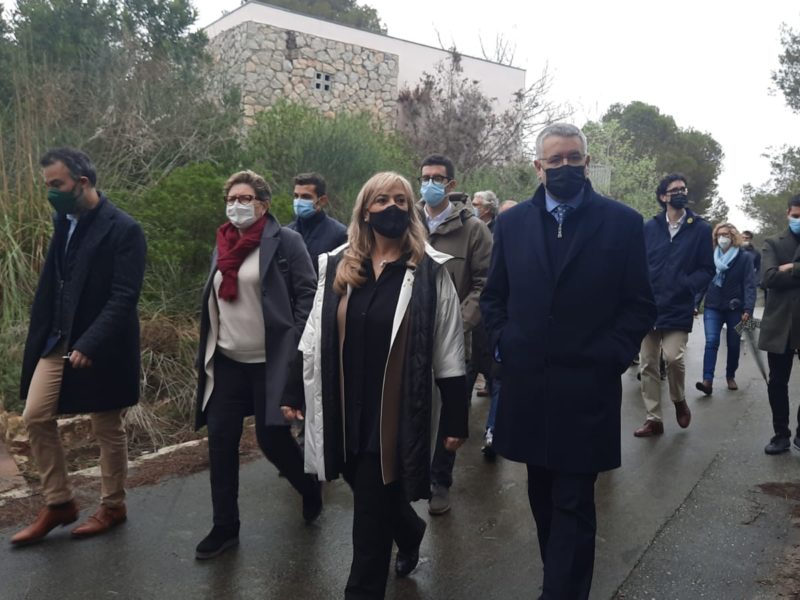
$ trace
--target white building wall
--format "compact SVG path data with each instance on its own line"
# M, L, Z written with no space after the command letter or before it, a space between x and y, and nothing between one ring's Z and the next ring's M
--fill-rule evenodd
M212 38L224 31L250 21L272 25L279 28L296 31L349 44L354 44L399 56L398 88L413 87L420 81L424 72L433 72L437 64L448 58L449 52L440 49L362 30L302 15L283 9L253 1L237 8L205 28L207 35ZM525 88L525 70L463 55L462 66L466 77L479 81L484 93L489 97L497 99L497 110L502 111L510 105L515 93Z

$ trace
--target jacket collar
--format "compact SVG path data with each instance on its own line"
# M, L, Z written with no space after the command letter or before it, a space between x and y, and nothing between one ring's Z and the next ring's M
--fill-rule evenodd
M571 263L585 247L589 242L593 234L602 226L605 216L605 211L601 203L597 199L591 184L587 179L580 205L574 212L572 216L578 219L576 231L568 249L566 256L559 272L553 274L548 257L548 251L544 237L539 232L543 231L541 226L542 220L552 218L546 207L544 185L540 185L531 199L533 220L529 220L533 241L535 248L534 255L540 263L541 268L551 282L556 282L568 269ZM534 227L534 223L538 223L538 227Z

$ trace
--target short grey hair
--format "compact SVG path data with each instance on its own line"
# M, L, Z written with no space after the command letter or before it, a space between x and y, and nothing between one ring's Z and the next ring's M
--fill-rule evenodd
M495 193L489 189L485 191L481 191L473 193L473 201L475 197L480 197L487 205L492 215L496 215L498 211L499 202L497 197Z
M543 158L543 146L545 139L552 136L563 137L579 137L583 147L583 153L588 155L588 143L586 137L579 127L566 123L555 123L545 127L537 136L535 147L537 159Z

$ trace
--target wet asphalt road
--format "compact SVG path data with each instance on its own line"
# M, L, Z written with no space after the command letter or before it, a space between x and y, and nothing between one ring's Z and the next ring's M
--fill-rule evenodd
M692 384L700 378L703 344L702 330L691 336L687 360L687 397L694 415L691 427L680 431L666 406L664 437L638 440L631 433L645 419L633 368L623 378L623 468L600 476L597 487L598 531L593 599L773 598L769 580L788 547L800 543L799 529L791 527L791 502L760 493L755 486L762 482L800 481L800 452L767 458L762 449L772 433L765 386L748 355L742 355L738 393L725 390L722 376L714 382L718 389L710 399L700 399ZM0 599L183 599L214 598L327 600L341 598L351 556L350 536L352 497L344 482L326 484L322 518L309 527L302 523L299 498L264 459L242 467L240 501L242 524L239 547L214 560L200 563L194 560L194 546L210 529L210 502L207 472L131 491L128 498L129 522L108 535L94 540L72 541L66 528L54 531L43 543L16 551L7 546L12 531L0 531ZM488 405L485 399L475 399L472 411L472 438L458 454L450 514L429 518L424 502L415 507L429 523L418 569L406 580L390 578L386 598L395 600L532 599L539 597L541 566L535 541L535 529L527 502L524 466L503 460L486 464L480 453L480 438ZM794 376L792 414L796 414L800 388ZM565 437L564 444L578 444L581 440ZM84 507L84 517L95 507Z

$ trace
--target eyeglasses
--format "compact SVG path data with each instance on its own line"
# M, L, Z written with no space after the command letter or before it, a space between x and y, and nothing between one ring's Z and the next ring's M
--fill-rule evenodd
M446 182L450 180L450 178L446 176L440 175L435 175L431 176L427 175L424 175L416 179L421 183L427 183L431 181L437 184L441 184Z
M250 203L257 198L253 195L246 194L244 195L231 195L223 198L227 204L232 204L237 201L241 204L246 205Z
M668 196L677 195L684 195L688 193L688 188L686 187L678 187L680 188L675 188L667 190L664 194Z
M540 162L544 163L549 167L554 168L562 166L565 162L571 166L583 166L586 157L587 156L581 153L575 152L565 156L559 155L553 155L547 158L540 159Z

